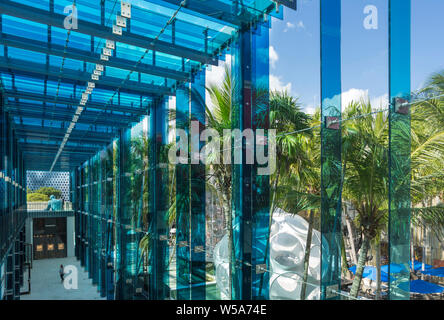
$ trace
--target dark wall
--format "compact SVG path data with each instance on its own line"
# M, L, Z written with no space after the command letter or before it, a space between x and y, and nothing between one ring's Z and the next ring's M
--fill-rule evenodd
M66 230L66 218L33 218L33 241L34 259L62 258L67 256L66 239L67 239Z

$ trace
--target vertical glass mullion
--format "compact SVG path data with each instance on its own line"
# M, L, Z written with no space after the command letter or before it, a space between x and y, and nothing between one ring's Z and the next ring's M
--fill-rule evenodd
M85 182L86 186L85 194L86 198L85 206L86 218L86 235L85 239L86 243L85 251L86 259L86 264L88 273L88 277L91 278L91 253L90 255L91 247L90 239L91 231L91 212L90 208L91 194L91 160L88 160L87 162L85 174L86 176Z
M206 200L206 186L205 165L201 163L192 163L190 183L191 189L191 253L191 300L206 300L206 242L205 240L206 232L205 206ZM205 87L205 70L202 70L195 78L191 85L191 113L190 120L198 122L199 132L205 130L205 96L206 92ZM194 145L194 149L198 153L194 156L199 160L199 151L203 145L199 138L199 134L195 137L191 135L190 143Z
M151 300L165 300L169 295L168 285L169 283L169 271L168 238L169 234L168 221L168 172L166 147L167 143L168 131L167 127L168 121L167 113L168 103L165 99L155 103L151 109L149 131L149 146L150 150L149 159L150 181L149 186L149 217L150 251L149 260L150 269L149 290L149 295Z
M2 176L0 179L0 254L3 259L6 254L7 231L6 227L7 211L6 213L7 205L6 180L5 181L6 175L5 159L6 157L6 133L5 131L6 127L6 123L3 102L3 97L0 93L0 159L0 173ZM2 291L4 294L6 278L2 285ZM0 261L4 267L5 263L5 258L4 261Z
M269 210L269 177L265 175L259 175L257 161L253 164L247 164L247 148L256 148L242 140L242 149L236 150L238 142L232 139L232 160L236 152L242 152L242 164L232 164L232 216L231 283L231 298L235 300L246 299L268 299L268 282L269 276L267 272L269 256L266 250L268 238ZM268 80L269 68L269 32L267 23L260 23L255 27L241 33L233 48L232 61L232 75L234 83L241 84L234 86L232 111L232 128L241 130L252 129L255 136L257 129L267 129L269 110L268 94L269 86Z
M114 274L115 291L114 296L116 300L120 299L121 291L121 283L122 279L121 272L121 258L122 260L121 239L122 229L120 224L121 214L122 209L121 202L122 197L120 192L121 186L121 148L123 136L120 132L119 138L115 143L113 153L114 163L114 167L113 174L115 181L114 191L115 199L113 203L113 210L115 234L115 257L114 262L115 276Z
M134 295L134 299L143 299L144 295L143 294L142 282L143 278L142 270L140 245L142 238L142 230L141 225L143 214L143 203L144 185L143 162L146 151L144 147L144 140L143 120L131 129L131 164L130 168L132 176L131 186L132 190L131 223L131 227L133 231L133 234L131 238L131 250L132 272Z
M393 281L389 283L389 300L406 300L410 299L409 285L410 275L409 263L410 259L410 223L411 207L410 190L411 168L411 111L409 106L398 108L399 104L406 103L410 100L410 80L411 40L410 36L411 30L411 1L395 0L389 0L389 87L389 94L391 103L389 113L389 223L388 227L389 239L389 277L393 277ZM392 272L391 266L400 266L400 272ZM403 288L399 288L401 283Z
M259 166L256 160L253 169L252 178L253 187L252 191L253 203L252 226L252 255L251 259L252 269L252 299L269 299L269 280L270 276L269 271L269 255L267 243L269 239L270 209L270 198L269 179L271 172L266 171L262 174L258 174ZM269 33L270 25L266 22L258 24L253 33L253 56L252 60L253 106L252 115L254 133L258 134L257 129L264 130L264 142L268 135L269 123ZM258 154L257 145L255 143L255 155L256 159ZM272 155L269 154L269 160ZM263 147L267 150L266 146ZM264 165L270 165L270 163Z
M134 231L132 228L132 221L131 216L132 210L132 187L131 182L132 178L131 165L131 130L126 130L123 135L121 157L122 168L121 175L121 193L123 197L121 200L121 218L120 222L122 235L121 236L121 258L122 282L122 295L121 299L133 299L133 278L134 274L133 251Z
M86 181L86 164L84 164L81 169L82 178L81 181L82 203L81 209L82 211L82 243L81 250L82 248L82 253L81 258L82 256L83 266L87 272L86 244L87 238L87 236L86 238L87 232L87 217L85 213L86 209L86 196L87 188L85 187Z
M92 238L94 242L94 249L93 253L94 259L94 266L93 283L97 285L99 291L100 289L99 266L100 256L99 257L100 252L99 248L100 244L100 236L101 238L99 227L99 219L98 221L99 213L98 206L100 197L99 192L99 185L100 157L97 153L93 159L94 168L93 173L93 204L92 202L93 208L93 225L94 231L92 235Z
M99 211L98 213L99 191L99 183L98 178L99 174L99 166L100 162L99 159L99 155L96 154L94 158L93 185L93 197L94 197L92 205L93 205L93 227L94 232L92 236L94 243L94 270L93 281L98 287L100 290L99 271L99 248L100 236L98 226L98 219Z
M84 190L83 186L84 182L83 183L84 172L83 165L79 167L78 172L79 177L78 178L78 182L80 187L79 190L78 208L79 214L79 230L80 228L79 235L80 237L78 238L79 244L79 250L80 262L82 267L85 267L84 250L84 216L83 212L84 204Z
M99 152L99 161L100 165L98 181L99 189L99 196L98 209L99 213L98 226L100 234L100 239L98 256L99 260L99 266L98 270L99 274L99 285L100 283L99 292L101 297L106 297L106 285L104 272L105 270L104 248L105 249L103 242L106 237L106 228L104 228L104 214L105 208L103 203L105 198L104 193L106 187L103 181L105 176L103 171L106 167L106 149Z
M244 263L245 241L245 228L248 225L244 222L249 220L250 212L247 199L244 199L244 194L249 191L244 189L244 184L247 166L243 164L245 158L244 146L242 143L242 148L236 148L236 141L232 137L232 208L231 219L232 230L231 239L228 239L230 255L230 274L231 286L230 291L232 300L251 299L251 292L248 287L251 282L251 267ZM237 81L239 85L233 87L232 120L232 129L238 129L242 131L245 127L244 114L249 112L243 107L247 103L251 103L251 93L249 89L251 86L251 73L247 71L251 70L251 50L252 32L250 30L241 33L234 43L232 50L232 73L233 81ZM242 164L234 163L235 153L239 154L242 160Z
M190 164L186 164L178 163L175 168L176 172L176 281L176 291L178 300L190 300L191 296L191 288L190 284L191 268L190 245ZM180 140L177 130L184 130L188 135L189 131L190 91L188 86L181 86L176 90L176 141Z
M106 149L99 153L99 161L100 165L98 181L99 191L99 200L98 205L99 217L98 222L100 239L98 255L99 259L99 275L100 293L101 297L105 297L106 284L104 274L105 270L104 248L105 249L104 243L104 239L106 239L106 228L104 228L105 221L104 223L105 204L104 206L105 197L104 193L106 189L106 184L105 186L104 179L106 182L106 177L104 173L104 169L106 168Z
M72 204L72 210L74 211L75 223L74 227L75 229L75 257L79 260L80 260L78 242L78 238L80 233L79 226L80 228L79 217L77 206L78 201L77 190L78 183L77 178L77 173L78 171L76 167L71 173L71 198L70 200Z
M115 255L115 250L116 250L114 237L115 233L115 204L116 206L115 197L116 197L115 192L117 183L114 172L116 171L115 153L117 142L115 139L108 148L107 162L108 160L106 177L107 181L106 216L107 235L106 242L106 256L105 261L106 267L106 296L107 300L113 300L115 291L114 284L114 275L115 277L114 268L115 264L113 260Z
M341 128L340 124L341 114L341 0L321 0L321 118L322 122L321 137L321 232L322 236L321 275L321 298L325 300L339 299L339 295L335 291L340 291L341 275L341 187L342 168L341 159Z

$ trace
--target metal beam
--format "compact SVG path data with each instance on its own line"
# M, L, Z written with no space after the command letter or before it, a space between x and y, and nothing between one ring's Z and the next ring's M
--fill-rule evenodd
M180 81L190 81L190 76L188 72L176 71L166 68L159 67L141 63L135 68L135 62L120 58L114 57L108 61L102 61L99 54L70 47L65 53L64 46L52 43L49 49L47 42L39 41L15 36L4 33L0 35L0 44L11 47L47 54L54 56L64 57L70 59L83 61L96 64L101 64L112 67L157 76L164 78L168 78Z
M275 10L275 3L281 4L294 10L296 10L296 0L283 0L269 1L270 5L262 10L257 9L242 3L242 1L237 1L237 5L234 0L230 6L226 1L206 0L187 0L185 7L188 11L183 11L192 14L198 13L207 17L231 24L234 27L241 27L246 24L248 24L255 20L262 14L269 14ZM178 7L183 0L162 0L162 2L166 2Z
M58 136L41 136L37 133L21 132L23 133L17 133L18 138L35 140L44 141L53 141L58 143L59 144L63 141L64 137ZM70 137L68 141L70 142L87 144L90 145L96 145L100 147L105 147L111 142L98 139L91 138L74 138Z
M20 149L24 152L30 152L51 153L57 153L59 149L60 145L52 145L40 143L30 143L21 143ZM94 155L101 148L89 148L81 147L65 146L62 153L70 153L79 154Z
M207 1L203 0L196 1L188 0L185 6L186 9L199 13L206 16L214 18L221 21L230 23L234 26L240 26L244 23L250 21L252 15L245 11L240 15L234 14L233 13L232 5L222 2L218 2L214 0ZM178 7L183 0L162 0ZM241 5L238 6L241 8Z
M43 137L58 136L64 137L66 133L66 128L48 127L37 126L29 125L17 125L15 131L19 134L27 133L38 134ZM109 132L111 133L94 131L81 130L74 128L71 133L70 138L83 138L86 140L90 137L98 140L102 140L111 142L114 137L116 136L116 132Z
M32 152L24 152L24 160L28 162L28 163L32 163L37 162L46 163L47 167L51 165L54 159L55 153L46 153L34 152L30 151ZM69 159L69 162L74 162L76 167L79 163L86 161L92 156L89 154L64 154L62 153L60 157L62 157L65 162Z
M135 81L127 80L123 84L123 79L106 76L101 76L99 81L96 84L96 88L113 91L115 91L119 87L121 92L126 92L139 95L174 95L172 90L166 86L162 86L143 84ZM0 70L6 72L10 72L10 70L18 71L17 73L24 75L40 75L47 76L49 80L58 80L60 76L60 68L51 66L47 67L46 65L25 60L1 57L0 60ZM85 83L91 80L91 73L69 69L65 67L61 76L64 82L75 83L81 82Z
M49 170L54 159L55 154L44 154L34 153L24 153L24 158L25 166L27 170L32 170L47 171ZM86 161L92 156L85 153L85 155L65 154L63 152L53 170L54 171L65 169L73 169L84 163Z
M44 111L42 105L37 105L32 103L18 102L10 102L5 105L7 111L13 116L38 119L71 122L71 121L76 110L74 107L69 108L57 107L50 107L52 111ZM124 128L130 126L131 123L139 121L139 116L131 116L133 117L111 114L106 114L105 118L100 112L92 111L88 111L86 109L82 113L77 122L78 123L92 124L111 127Z
M116 35L112 33L112 28L98 24L78 19L78 28L75 32L106 39L160 52L166 53L171 55L186 58L206 64L217 65L218 63L217 58L199 51L160 40L139 35L124 31L122 36ZM66 16L61 14L53 13L38 8L2 0L0 3L0 14L4 14L31 21L64 29L64 23Z
M70 172L76 169L79 165L70 165L62 166L58 164L53 168L52 172L64 172L68 171ZM39 171L49 171L50 165L49 166L45 166L36 164L36 165L33 164L28 166L25 161L25 166L26 170Z
M66 105L77 106L79 103L78 99L59 97L52 96L32 93L14 91L10 90L5 90L4 94L6 98L10 97L12 98L21 99L51 103L64 104ZM121 106L117 104L109 104L106 108L107 110L112 111L120 112L131 113L135 115L147 115L147 109L138 107L136 108L131 107ZM89 108L103 110L105 109L105 105L102 103L97 103L93 101L88 101L84 112ZM102 116L107 116L108 114L106 113Z
M28 159L33 161L39 159L43 161L47 161L48 164L51 165L54 159L55 153L50 152L46 153L42 153L39 151L27 151L23 152L25 160L29 160ZM66 162L67 159L70 159L77 164L78 164L79 161L85 161L91 157L91 155L87 153L85 154L68 153L66 154L62 152L61 156L60 157Z

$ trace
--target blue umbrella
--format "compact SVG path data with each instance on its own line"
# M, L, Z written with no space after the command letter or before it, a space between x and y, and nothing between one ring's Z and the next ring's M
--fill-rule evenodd
M412 264L410 260L409 264L411 269L414 269L412 270L417 271L422 270L422 262L415 260L413 265L414 267L412 268ZM434 267L428 264L425 264L425 270L427 270L432 268Z
M429 275L433 276L444 277L444 267L439 267L441 268L430 269L423 271L422 274Z
M411 281L410 282L410 292L425 294L440 293L444 292L444 287L440 286L436 284L432 283L422 280L413 280ZM407 282L403 282L399 284L399 288L405 291L409 291L407 286Z
M367 277L368 275L372 273L372 268L376 268L372 266L364 266L363 275L363 277ZM349 269L354 275L356 272L357 266L355 265L349 268Z
M390 273L399 273L403 272L404 273L409 272L409 270L407 270L406 266L402 264L397 264L394 263L390 264ZM381 271L387 273L389 272L388 269L389 265L384 265L381 267Z
M377 274L377 270L376 267L372 266L365 266L363 272L363 278L367 278L373 281L376 281ZM381 281L384 282L388 282L388 274L382 271L381 272ZM348 269L354 274L356 273L356 265ZM391 282L393 279L393 277L391 277Z

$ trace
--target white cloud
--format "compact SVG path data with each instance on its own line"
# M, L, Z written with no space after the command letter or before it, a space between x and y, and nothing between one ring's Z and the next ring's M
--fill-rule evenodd
M229 69L231 65L231 55L226 54L226 58L225 61L220 61L218 66L214 66L208 67L206 69L206 85L218 85L222 83L224 79L225 73L225 67L226 65Z
M292 90L292 86L291 82L285 84L281 79L281 77L270 74L270 79L269 77L270 83L269 82L270 90L273 91L275 90L278 91L286 91L290 94Z
M378 97L372 98L371 101L372 109L387 109L389 106L389 100L388 95L387 93L383 95Z
M290 29L291 29L295 28L295 25L293 23L289 22L286 23L286 29L285 27L284 32L286 32Z
M286 32L291 29L305 29L305 25L303 21L301 20L296 23L296 24L289 22L286 23L285 26L284 32Z
M225 75L225 65L229 70L231 67L231 55L227 54L226 57L225 61L219 61L219 65L217 66L212 66L205 68L206 72L206 86L208 87L214 85L219 86L223 83ZM212 103L209 92L206 89L205 95L206 103L211 110L214 106Z
M304 108L303 109L304 112L308 114L313 115L315 113L316 109L317 108L312 105L309 105Z
M362 100L366 101L369 99L368 90L358 89L353 88L343 93L342 94L342 110L344 110L350 103L355 102L359 102Z
M286 26L283 32L286 32L290 30L291 29L295 29L293 28L300 29L305 29L305 26L302 20L301 20L296 23L296 24L289 22L286 23Z
M377 97L369 97L369 89L359 89L354 88L342 93L341 100L342 111L350 104L353 102L358 103L362 101L366 102L370 101L373 110L378 110L388 108L388 93ZM337 103L336 100L339 96L336 96L332 99L327 99L333 104Z
M269 52L269 56L270 62L272 68L275 68L276 63L279 59L279 55L278 54L274 48L273 46L270 46Z

